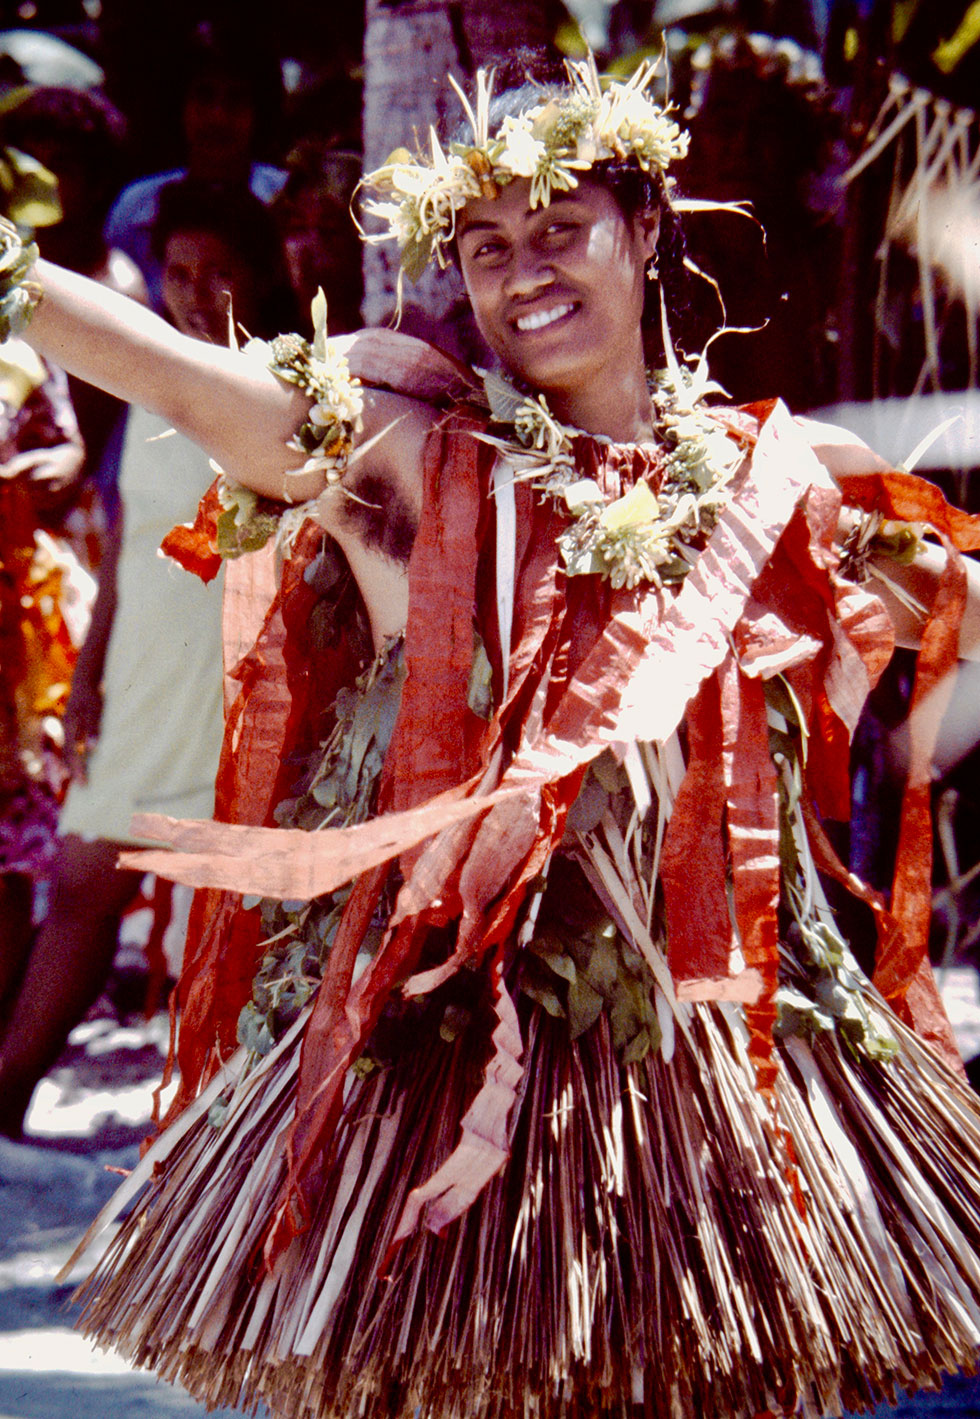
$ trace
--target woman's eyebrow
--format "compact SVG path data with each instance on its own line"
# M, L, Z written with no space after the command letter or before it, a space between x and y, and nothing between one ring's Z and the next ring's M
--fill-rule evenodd
M472 232L491 231L496 230L498 224L491 219L485 219L483 220L468 220L461 224L459 228L459 236Z
M559 206L563 209L576 208L582 204L577 193L555 193L547 206L541 205L530 211L526 216L532 219L541 216L545 216ZM492 218L474 219L462 218L458 223L458 235L462 236L471 232L491 232L499 229L500 224Z

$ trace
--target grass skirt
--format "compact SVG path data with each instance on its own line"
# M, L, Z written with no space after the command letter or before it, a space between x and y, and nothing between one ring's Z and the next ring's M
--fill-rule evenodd
M972 1367L980 1337L980 1110L972 1093L898 1020L889 1021L902 1048L890 1063L859 1058L832 1034L781 1042L775 1109L757 1092L738 1007L695 1005L673 1049L624 1066L614 1052L605 1015L575 1042L566 1025L526 1002L524 1072L512 1118L508 1164L443 1237L421 1230L392 1254L389 1246L409 1191L426 1180L452 1149L480 1075L464 1035L449 1043L437 1035L366 1079L351 1077L338 1139L322 1169L316 1213L270 1277L259 1269L262 1240L284 1176L283 1135L293 1104L302 1019L271 1054L231 1083L241 1056L157 1142L119 1195L117 1210L148 1182L83 1290L85 1331L214 1405L265 1404L289 1419L412 1419L418 1413L448 1419L560 1419L577 1413L754 1416L764 1411L822 1416L873 1405L896 1390L935 1386L944 1371ZM207 1116L219 1096L229 1101L219 1128Z

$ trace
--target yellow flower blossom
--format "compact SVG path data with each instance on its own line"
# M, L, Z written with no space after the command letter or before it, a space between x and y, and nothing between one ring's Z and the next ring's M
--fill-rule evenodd
M659 516L659 505L656 497L646 482L640 481L631 488L626 494L607 505L600 517L601 526L608 532L620 532L630 528L639 527Z

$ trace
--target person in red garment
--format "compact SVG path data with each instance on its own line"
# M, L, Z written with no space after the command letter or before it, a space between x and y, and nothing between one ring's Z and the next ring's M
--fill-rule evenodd
M775 400L734 411L714 402L704 363L678 357L668 335L679 260L668 168L685 138L650 94L651 71L605 85L590 63L569 66L565 80L493 94L481 74L463 138L393 159L365 181L410 275L431 260L457 260L496 369L480 376L391 331L329 341L320 301L312 341L291 335L240 352L205 349L46 265L29 338L68 367L154 407L208 446L225 472L197 518L166 545L199 570L276 534L284 558L280 592L239 675L213 824L138 819L138 830L171 846L140 859L204 889L181 988L180 1103L112 1208L131 1210L84 1289L86 1330L212 1403L263 1402L278 1416L483 1415L840 1413L974 1364L980 1336L980 1107L963 1081L927 963L929 738L948 669L978 644L975 567L959 554L980 545L978 524L841 432L798 425ZM922 641L900 855L890 903L867 891L836 858L821 823L847 814L847 747L859 710L897 639ZM879 931L872 980L858 965L825 900L831 879L865 902Z

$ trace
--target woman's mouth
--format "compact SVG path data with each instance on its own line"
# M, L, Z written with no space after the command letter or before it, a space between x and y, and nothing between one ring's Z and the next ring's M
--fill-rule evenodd
M519 332L524 333L543 329L559 321L572 312L575 307L573 303L562 303L545 310L535 311L515 318L514 325Z

